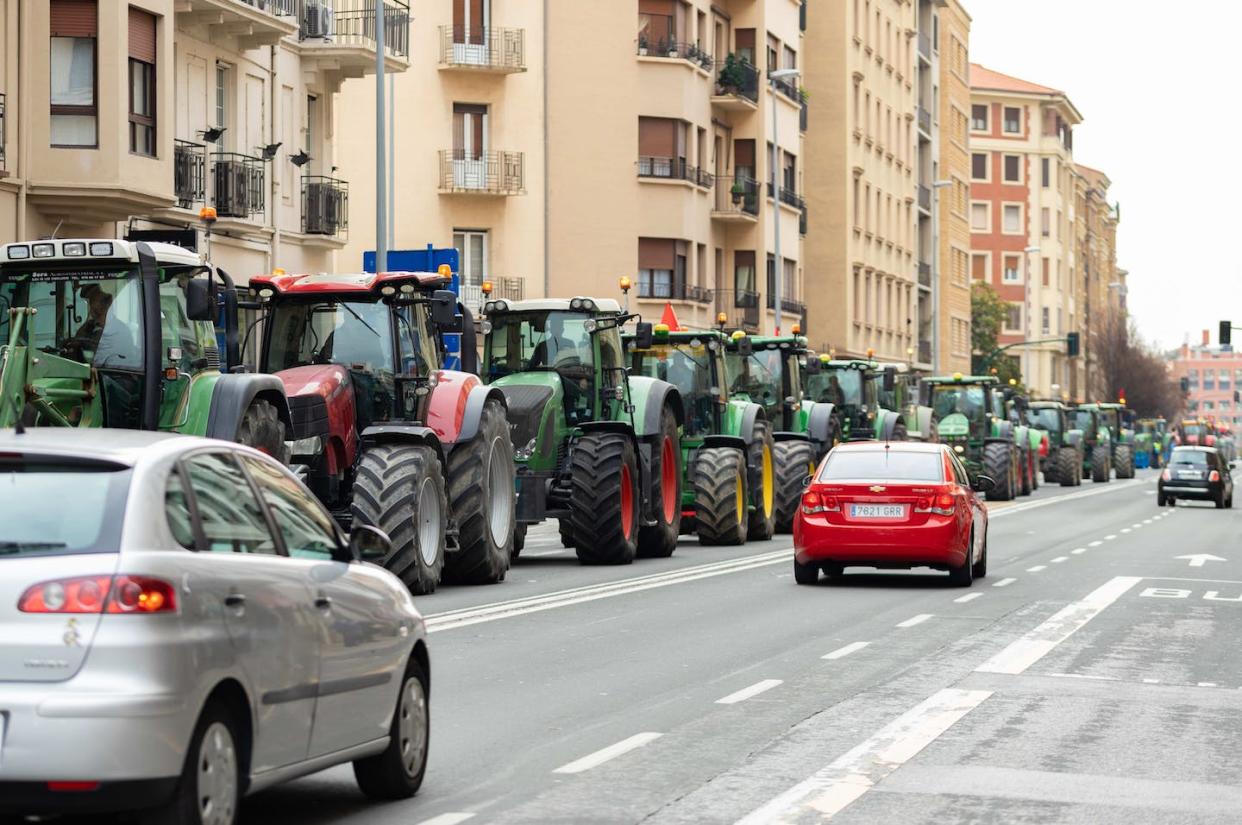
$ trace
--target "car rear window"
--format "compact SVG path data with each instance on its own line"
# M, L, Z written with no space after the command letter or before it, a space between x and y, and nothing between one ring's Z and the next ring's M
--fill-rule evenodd
M119 548L122 518L132 471L123 465L113 463L26 457L20 456L0 456L0 558L44 555L117 552Z
M1170 463L1177 464L1201 466L1206 466L1209 464L1208 453L1202 450L1180 449L1175 449L1171 456Z
M829 457L819 477L819 481L870 480L939 482L943 481L943 456L937 452L888 449L876 449L856 450L835 450Z

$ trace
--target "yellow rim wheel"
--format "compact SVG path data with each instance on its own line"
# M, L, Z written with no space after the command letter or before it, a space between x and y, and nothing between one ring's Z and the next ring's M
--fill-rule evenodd
M774 511L774 474L773 461L770 447L765 445L763 450L762 463L762 472L763 490L762 501L764 516L769 516Z
M739 524L743 522L746 517L746 506L744 498L744 488L743 479L740 471L735 480L736 484L736 489L735 493L736 501L736 511Z

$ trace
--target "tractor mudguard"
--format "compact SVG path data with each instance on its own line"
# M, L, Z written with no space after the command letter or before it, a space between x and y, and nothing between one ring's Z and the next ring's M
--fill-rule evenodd
M892 440L897 424L903 421L902 416L892 411L883 411L881 421L877 429L877 434L880 439L887 441Z
M364 429L360 435L359 440L363 448L386 444L416 444L432 447L443 466L446 460L442 443L433 429L423 425L389 423L370 426Z
M214 380L204 434L208 437L226 440L233 440L243 417L253 401L257 399L266 400L274 406L286 432L292 435L293 429L291 416L283 382L276 375L260 374L222 374ZM186 427L181 432L188 434L199 434Z
M673 410L678 426L684 425L684 408L680 393L673 384L657 379L644 376L628 377L630 403L634 405L634 419L637 436L641 438L662 433L661 417L665 406L669 406Z
M1008 444L1016 446L1011 438L998 437L984 437L984 444L1001 443Z
M467 392L465 406L461 414L460 425L455 439L441 439L449 452L454 445L470 441L477 434L483 410L486 403L491 400L497 401L503 409L507 409L507 403L504 395L499 389L485 385L480 382L473 385ZM464 391L464 384L460 387Z
M831 444L835 405L827 402L803 402L810 408L807 414L807 434L811 440L824 444Z
M932 407L924 406L915 407L917 423L917 430L922 441L932 441L933 415Z
M466 413L470 396L475 388L484 386L478 377L469 373L451 370L438 370L435 374L436 380L431 389L427 415L426 425L432 429L443 444L451 444L463 439L462 432L466 424ZM487 399L479 399L479 411L481 411L483 402Z
M745 451L746 447L746 442L740 437L729 435L708 435L703 440L702 449L721 448L730 448Z
M1012 422L1007 421L998 422L996 435L991 437L990 440L1013 441L1015 440ZM985 442L989 440L985 438Z
M808 434L804 432L780 431L773 433L773 440L777 442L784 441L810 441Z
M748 402L742 414L741 423L738 434L748 445L752 441L756 422L762 417L762 408L757 404L752 402Z

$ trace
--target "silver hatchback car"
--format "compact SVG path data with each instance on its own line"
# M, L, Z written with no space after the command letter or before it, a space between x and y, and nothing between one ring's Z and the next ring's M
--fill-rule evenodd
M426 767L429 726L429 667L424 622L400 580L374 564L390 549L387 537L372 528L356 528L347 543L326 510L287 469L252 448L202 439L129 431L35 429L0 434L0 815L135 810L154 823L230 825L245 794L340 763L352 762L359 787L372 798L406 798L418 790Z

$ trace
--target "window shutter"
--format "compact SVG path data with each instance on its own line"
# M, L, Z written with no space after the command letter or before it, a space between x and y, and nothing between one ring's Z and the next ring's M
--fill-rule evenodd
M671 239L639 238L639 269L674 270L676 242Z
M677 134L677 121L665 118L639 117L639 155L643 157L675 158L679 156Z
M133 59L152 64L156 63L156 19L154 15L133 7L129 7L129 56Z
M734 146L735 166L749 168L753 170L755 166L755 141L752 139L737 139Z
M97 0L51 0L50 11L50 36L55 37L97 37Z

